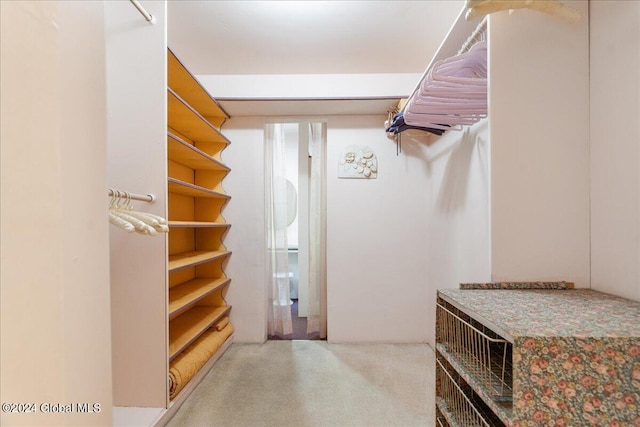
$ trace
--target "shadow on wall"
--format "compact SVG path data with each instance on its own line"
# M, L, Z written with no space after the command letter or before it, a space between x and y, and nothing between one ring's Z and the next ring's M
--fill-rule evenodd
M469 173L472 161L473 154L476 149L479 138L477 136L476 132L472 132L470 128L466 128L462 133L461 137L452 148L451 153L447 162L440 190L436 204L436 209L443 213L451 213L464 209L467 198L467 192L469 181Z
M401 153L399 156L400 158L405 157L405 168L409 169L410 158L416 158L421 160L420 163L424 169L425 176L430 177L431 175L432 151L431 146L437 143L439 137L433 134L417 130L407 130L399 135L400 139ZM389 143L396 144L391 138Z
M482 158L487 156L487 142L484 136L488 125L488 121L484 120L471 127L467 127L462 131L450 131L441 136L437 136L419 131L410 130L403 133L402 144L402 154L421 159L424 166L427 177L432 178L435 163L444 156L448 156L443 176L439 188L436 203L436 209L442 213L452 213L464 209L468 196L469 178L474 156L478 157L482 168L480 172L484 180L488 180L488 159Z

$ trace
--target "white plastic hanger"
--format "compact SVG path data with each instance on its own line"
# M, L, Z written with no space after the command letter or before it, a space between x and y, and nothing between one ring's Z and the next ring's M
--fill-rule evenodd
M478 41L466 52L453 57L448 58L439 62L436 68L434 66L434 71L450 72L452 69L456 72L463 70L468 70L473 72L472 77L487 77L487 45L485 41Z
M110 223L128 232L134 232L135 228L132 224L123 219L115 213L117 204L114 202L117 200L119 193L117 190L114 190L112 198L110 202L109 213L109 219Z
M468 9L464 18L469 21L486 15L492 13L507 10L523 9L524 8L535 10L561 18L571 23L575 23L579 21L581 17L580 12L564 4L557 0L466 0L466 6Z
M156 215L135 211L131 205L131 197L130 193L124 192L117 190L112 190L113 195L109 209L109 218L111 223L129 232L135 231L142 234L149 235L155 235L159 232L168 232L169 228L165 219Z

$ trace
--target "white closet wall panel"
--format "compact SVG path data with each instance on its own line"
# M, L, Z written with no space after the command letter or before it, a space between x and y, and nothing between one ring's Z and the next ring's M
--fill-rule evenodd
M112 397L110 321L108 227L104 209L106 202L103 192L107 181L106 150L106 90L104 32L104 10L102 5L91 2L59 2L58 25L70 31L60 32L61 76L61 150L63 231L62 262L65 291L62 303L65 335L65 383L67 402L99 403L101 416L97 420L93 413L76 413L69 416L69 425L110 425Z
M233 254L229 259L225 272L233 281L227 292L226 301L233 306L230 317L235 329L234 342L262 343L267 339L266 310L266 256L265 252L266 238L265 232L264 181L264 117L232 117L223 125L224 133L232 142L221 155L225 163L233 171L224 180L223 185L226 192L233 195L232 203L225 206L224 216L228 223L233 224L225 238L225 245L233 250Z
M105 2L108 114L108 187L143 194L154 194L157 198L154 203L133 202L136 209L166 217L166 146L167 112L166 108L167 66L166 31L166 2L140 2L156 19L156 25L149 24L129 1L123 2ZM166 280L166 235L146 236L135 233L130 234L111 225L110 235L111 253L111 284L113 353L114 405L164 408L167 404L167 339L166 322L167 311Z
M640 119L640 15L640 1L590 1L591 37L591 229L592 289L640 301Z
M60 144L59 126L60 72L57 65L58 39L54 27L39 26L36 16L52 20L58 10L55 3L28 4L19 2L1 2L1 74L2 78L1 177L1 246L2 258L1 281L1 379L2 401L41 400L49 399L62 391L59 385L64 383L64 370L50 369L46 366L64 366L62 306L56 303L63 288L62 267L60 253L62 244L61 177L59 156ZM2 424L27 422L21 414L1 413ZM28 419L36 425L43 425L52 419L41 412ZM27 166L37 172L32 175L22 176ZM25 192L39 195L25 200L22 196ZM22 45L8 42L14 37L22 40ZM38 114L30 106L38 100ZM42 32L28 32L30 26ZM39 223L40 227L30 227L31 223ZM63 422L58 415L53 422ZM49 144L41 145L47 139ZM33 316L26 315L33 310Z
M111 355L108 250L108 226L106 214L106 134L103 5L97 2L54 2L1 2L1 138L1 250L2 255L1 284L1 402L36 403L35 413L0 413L0 424L37 426L66 425L111 426ZM47 413L46 403L100 403L100 413Z
M491 152L491 193L492 277L494 281L564 280L575 282L577 287L590 287L589 230L589 60L588 7L587 1L566 1L568 5L580 11L583 18L575 25L552 16L529 10L516 11L511 15L507 11L491 14L489 22L489 64L490 68L489 109Z

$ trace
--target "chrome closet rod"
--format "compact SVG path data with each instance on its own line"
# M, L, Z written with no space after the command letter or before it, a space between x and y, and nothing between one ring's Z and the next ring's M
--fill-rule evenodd
M155 19L151 14L147 12L141 4L136 0L129 0L143 16L147 22L151 23L155 23Z
M120 191L118 190L108 189L108 196L111 197L121 198L125 198L133 200L144 201L149 203L153 203L156 199L155 195L150 194L144 195Z
M457 54L459 55L466 52L476 43L486 38L485 34L487 30L487 18L486 15L478 25L471 35L465 42Z

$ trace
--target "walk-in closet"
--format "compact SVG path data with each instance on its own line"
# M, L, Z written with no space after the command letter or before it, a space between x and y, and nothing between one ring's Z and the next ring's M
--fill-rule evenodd
M638 0L223 1L24 1L0 1L1 133L0 424L10 426L262 426L455 426L640 425L640 4Z

